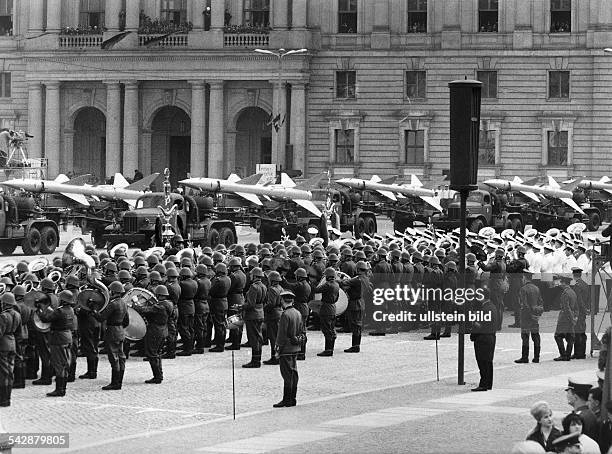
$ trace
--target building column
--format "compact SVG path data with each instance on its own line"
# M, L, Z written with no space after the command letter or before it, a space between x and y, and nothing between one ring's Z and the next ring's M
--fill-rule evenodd
M218 30L222 30L224 26L225 6L225 0L211 0L211 30L217 29Z
M191 81L192 91L191 126L191 152L190 173L192 177L203 177L206 171L205 160L205 128L206 123L205 100L205 82L201 80L196 81Z
M306 95L306 88L304 83L293 83L291 89L291 115L290 142L293 147L293 159L292 168L296 170L301 170L304 177L306 174Z
M144 130L141 135L141 141L142 153L140 153L139 168L144 175L148 175L152 173L151 160L151 150L152 130Z
M286 126L287 106L287 97L286 84L284 81L274 80L269 82L273 84L273 119L280 115L279 119L283 124L278 127L278 132L272 124L272 154L272 163L276 163L278 168L285 169L287 165L286 160Z
M47 22L46 31L51 32L59 32L61 28L61 19L62 15L61 0L47 0Z
M461 45L460 16L461 9L459 0L446 0L444 3L444 21L442 31L442 48L453 49L459 49Z
M288 0L274 0L272 5L273 21L273 30L286 30L288 27Z
M224 81L214 81L210 82L209 129L209 140L208 173L208 177L215 178L223 178L224 144Z
M293 0L292 5L292 29L305 29L307 24L307 0Z
M124 133L123 146L123 175L130 178L134 175L134 171L138 168L139 134L139 90L137 81L125 82L124 111L124 124L123 129Z
M191 11L191 21L193 24L193 29L198 31L202 31L204 27L204 15L203 13L206 7L206 2L201 0L197 0L192 2Z
M530 49L533 45L533 32L531 20L532 12L532 0L516 0L516 15L515 22L516 20L515 28L513 32L513 47L516 49Z
M235 153L236 147L237 130L233 129L226 131L226 149L231 151L226 154L226 158L224 161L225 170L224 168L224 175L228 175L231 173L236 173L236 157ZM240 175L243 178L250 176L248 174Z
M376 0L373 5L374 20L371 38L371 48L390 48L389 15L389 0Z
M47 174L47 179L53 179L59 174L60 154L60 82L51 82L46 84L45 124L45 157L48 165Z
M120 151L121 141L121 107L120 103L121 95L119 82L106 82L107 99L106 112L106 173L105 178L112 177L115 173L120 172L121 162L121 155Z
M43 4L43 0L30 0L29 23L29 31L32 32L38 33L42 32L43 26L43 10L44 12Z
M119 31L119 16L122 9L122 5L121 0L106 0L105 5L105 25L108 29L109 32L115 32ZM134 3L138 5L139 2L134 0L132 2L128 1L127 3ZM127 16L126 19L127 22Z
M42 85L37 82L30 84L28 88L28 122L27 131L35 137L28 140L28 156L32 158L42 158L43 120L43 108Z
M137 31L139 26L140 14L140 3L138 0L132 1L127 0L126 5L126 20L125 31Z
M62 172L65 173L72 171L74 171L74 141L75 129L64 129L64 145L61 151Z

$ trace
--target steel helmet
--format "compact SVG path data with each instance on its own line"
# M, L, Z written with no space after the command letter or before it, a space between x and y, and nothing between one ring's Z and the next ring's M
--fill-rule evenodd
M251 270L251 276L254 277L258 277L262 278L264 275L263 271L260 267L256 267Z
M272 264L272 260L270 258L266 258L262 260L261 264L262 270L264 267L271 268Z
M125 279L131 280L131 275L129 271L125 270L120 270L118 274L118 277L120 280Z
M41 283L41 289L44 290L48 290L52 291L55 290L55 284L52 280L48 278L44 278Z
M138 256L134 258L134 266L138 267L146 265L146 261L144 257L140 256Z
M311 254L312 252L312 248L307 244L303 244L300 249L302 254Z
M341 251L341 256L344 257L352 257L353 255L353 253L351 249L350 248L346 248Z
M73 303L74 301L74 293L68 290L64 290L59 293L58 297L60 301L60 302Z
M176 263L180 263L176 255L171 255L167 257L166 261L169 262Z
M245 247L241 245L235 245L235 254L238 255L244 255L245 253Z
M149 273L149 278L151 282L156 281L161 282L162 280L160 273L156 271L151 271L150 275Z
M24 296L26 293L26 288L21 285L17 285L12 289L12 293L16 296Z
M334 253L330 253L328 257L328 262L338 262L339 260L338 255Z
M205 256L201 257L201 263L207 266L208 267L210 267L214 266L214 263L211 257L207 255L203 255Z
M10 292L4 292L0 298L0 301L4 307L12 306L16 306L16 302L14 294Z
M326 268L324 272L324 276L327 278L332 277L336 278L336 272L334 268L329 267L327 268Z
M308 277L307 272L304 268L298 268L295 272L294 274L296 278L306 278Z
M237 257L234 257L230 260L229 265L231 267L241 267L242 265L242 264L241 260Z
M26 273L29 271L28 264L28 263L24 261L17 262L16 269L19 274Z
M118 267L120 271L121 270L127 270L129 271L131 269L132 265L129 260L122 260Z
M366 255L363 250L359 250L354 253L354 259L359 260L364 260L366 259Z
M106 272L117 272L117 266L114 262L110 261L105 264L104 268Z
M272 283L273 282L282 282L282 279L280 275L277 271L271 271L268 276L268 280Z
M171 268L169 269L168 269L166 274L168 278L175 278L179 276L179 272L175 269L177 268Z
M111 282L108 288L108 290L112 293L124 293L124 287L122 283L118 281L114 281L112 282Z
M208 271L208 267L206 265L202 264L198 264L195 270L197 275L200 276L207 275Z
M212 256L213 263L214 262L222 262L224 261L224 257L222 253L221 252L215 251Z
M76 288L77 288L80 286L80 282L78 278L76 276L72 275L68 275L65 282L66 284L66 286L70 286Z
M226 275L227 273L227 268L225 264L223 263L217 263L215 266L215 273L217 274L221 274Z
M148 276L148 272L147 268L143 266L139 266L136 271L136 275L139 276Z
M154 293L155 293L156 296L169 296L169 293L167 287L164 285L158 285L155 289Z
M202 253L205 255L211 256L213 253L213 249L207 246L202 249Z
M179 275L182 277L186 277L190 278L192 277L192 273L190 268L182 267L179 273Z
M249 256L246 261L247 266L251 266L254 267L258 266L259 262L258 257L256 256Z
M152 267L158 263L159 263L159 260L157 256L153 254L150 254L146 259L146 263L150 266L148 267Z
M401 258L401 251L398 249L393 249L390 254L392 258Z
M356 265L356 269L359 271L367 271L368 268L366 262L364 261L359 261Z
M160 264L154 265L156 266L152 269L155 271L159 272L160 276L162 276L162 277L166 275L166 268L164 264L158 263Z
M323 252L319 249L318 249L313 252L313 257L316 258L324 258L325 256Z
M191 267L192 265L192 260L188 257L183 257L180 262L181 267Z

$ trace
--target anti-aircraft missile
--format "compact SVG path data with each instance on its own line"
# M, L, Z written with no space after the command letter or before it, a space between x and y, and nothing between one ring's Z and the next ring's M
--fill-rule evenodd
M492 179L484 181L484 184L503 191L511 191L520 192L535 201L541 201L537 196L557 198L579 213L584 214L583 211L573 199L573 195L571 191L562 189L559 185L550 175L548 178L548 185L542 186L526 185L517 177L512 181L501 179Z
M438 199L434 190L421 187L423 185L414 174L412 177L411 184L397 185L399 184L389 184L383 183L381 179L377 175L373 175L371 179L367 180L355 178L347 178L339 179L337 183L353 189L360 190L374 191L394 201L398 198L411 197L418 197L439 211L443 211Z
M178 182L186 186L193 187L208 192L230 193L236 194L257 205L263 205L259 196L281 200L288 200L293 201L309 211L316 216L320 217L322 213L312 201L312 192L304 188L310 187L310 179L297 186L287 175L283 176L281 181L286 182L290 181L294 186L284 184L267 186L259 184L253 180L253 176L240 180L238 176L233 174L227 179L205 178L189 178ZM256 175L258 181L261 175ZM318 175L316 179L321 180Z
M95 186L70 184L70 180L64 175L60 175L54 180L28 179L12 179L0 183L4 186L20 190L39 193L44 192L63 195L85 206L89 206L89 202L86 197L95 197L110 200L122 200L133 206L138 198L145 193L142 188L147 186L157 178L158 174L156 173L141 180L135 182L130 185L121 174L115 174L114 185L105 185Z
M582 180L578 183L578 187L589 190L596 190L605 191L612 194L612 184L610 178L606 176L597 181L593 180Z

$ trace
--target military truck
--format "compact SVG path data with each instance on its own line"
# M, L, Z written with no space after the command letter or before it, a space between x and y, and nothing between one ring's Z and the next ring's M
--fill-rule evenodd
M211 197L189 196L176 193L151 192L145 194L138 198L135 209L123 212L118 221L106 227L101 239L111 244L125 243L142 248L147 248L155 246L164 246L164 239L162 234L164 230L165 218L164 211L171 212L168 222L174 233L182 235L184 239L192 242L194 246L208 246L213 247L221 243L227 246L236 243L237 234L234 223L228 220L217 218ZM169 204L165 204L167 196Z
M57 223L53 219L48 219L37 206L33 197L14 197L7 194L0 194L0 201L2 208L0 212L0 252L5 255L11 255L17 247L21 245L24 255L53 254L59 242L59 232Z

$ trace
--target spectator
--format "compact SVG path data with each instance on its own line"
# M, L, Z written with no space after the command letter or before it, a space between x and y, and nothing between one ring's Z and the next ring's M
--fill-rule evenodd
M135 173L133 179L133 181L138 181L142 179L143 179L143 174L137 169L136 168Z
M594 413L600 425L601 423L601 410L602 396L602 392L601 388L596 387L589 390L587 404L588 408Z
M579 415L575 413L570 413L563 419L562 423L564 431L564 435L568 435L572 433L580 433L579 440L582 447L581 454L601 454L601 452L597 442L590 437L582 433L583 427L583 418Z
M586 383L579 383L574 380L569 380L568 386L565 389L567 393L567 400L569 405L573 407L573 413L580 416L582 419L582 433L593 439L598 439L599 435L599 425L596 416L588 407L587 402L589 392L593 385Z
M533 405L530 411L531 414L537 423L534 429L527 436L526 440L536 442L547 451L553 451L552 443L554 440L562 435L561 431L554 426L552 416L552 411L547 402L539 401Z

